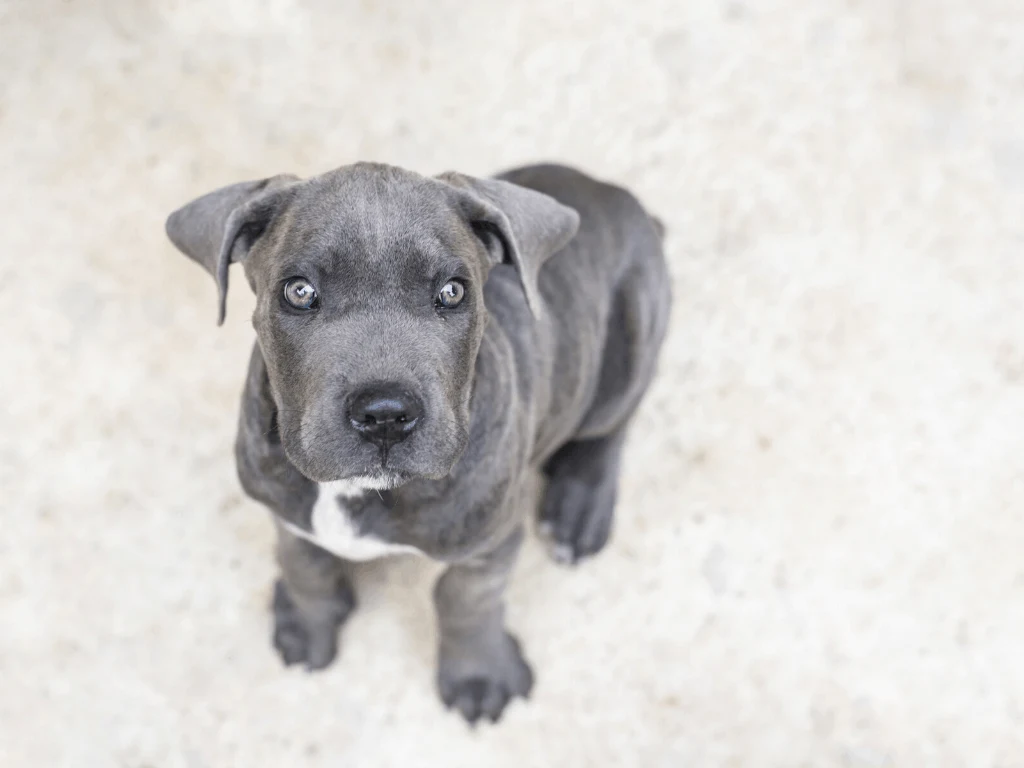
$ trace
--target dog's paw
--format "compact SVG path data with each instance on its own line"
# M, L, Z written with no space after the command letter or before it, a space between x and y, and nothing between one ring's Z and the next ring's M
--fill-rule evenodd
M613 522L616 491L614 483L602 482L592 483L571 475L551 478L546 490L538 523L538 529L553 559L560 564L570 565L599 552L609 540Z
M355 605L354 597L350 590L341 590L327 610L319 611L317 616L304 617L289 594L283 582L279 580L275 583L272 607L274 624L273 644L285 665L304 664L308 672L326 668L337 656L337 641L338 631Z
M533 673L523 657L517 639L506 632L494 648L453 648L447 651L442 647L438 678L440 695L446 707L457 709L471 726L483 717L494 723L499 721L509 702L515 697L528 698L533 684Z

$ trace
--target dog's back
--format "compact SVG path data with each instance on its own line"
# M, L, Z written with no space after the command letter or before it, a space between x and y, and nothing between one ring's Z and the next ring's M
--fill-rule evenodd
M671 302L670 281L662 249L663 227L644 208L634 195L622 188L595 179L572 168L554 164L538 164L508 171L497 177L546 194L580 213L580 227L575 237L542 266L539 283L549 317L538 325L534 344L556 367L548 379L560 383L545 409L551 416L540 426L536 455L545 457L569 437L580 439L598 437L615 430L634 410L653 376L657 353L666 330Z

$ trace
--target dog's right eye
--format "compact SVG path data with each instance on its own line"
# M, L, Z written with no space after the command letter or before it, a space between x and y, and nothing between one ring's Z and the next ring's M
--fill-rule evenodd
M449 309L453 309L461 303L465 295L465 285L461 280L453 279L447 282L442 288L435 300L438 307Z
M318 297L315 289L309 281L301 277L293 277L286 281L283 288L283 296L288 305L299 310L310 310L315 309L318 303Z

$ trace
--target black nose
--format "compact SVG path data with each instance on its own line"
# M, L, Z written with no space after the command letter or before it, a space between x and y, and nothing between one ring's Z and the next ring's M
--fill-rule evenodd
M382 385L363 390L352 398L349 409L349 419L353 427L365 439L381 446L393 444L405 439L415 428L422 410L418 399L400 387L391 385Z

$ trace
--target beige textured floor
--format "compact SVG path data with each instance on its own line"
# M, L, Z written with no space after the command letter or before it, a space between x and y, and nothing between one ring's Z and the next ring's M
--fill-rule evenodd
M475 766L765 766L1024 767L1024 6L1017 0L834 0L590 2L132 2L0 0L0 323L2 330L0 454L0 767L136 768ZM405 558L369 572L337 666L319 677L281 669L268 644L271 523L238 489L230 456L240 383L252 336L245 282L236 279L225 328L216 329L213 285L163 240L162 217L175 206L222 183L285 171L309 174L360 158L388 161L431 173L453 168L480 174L543 157L564 160L632 186L667 223L677 306L660 376L630 442L616 538L601 558L572 573L553 566L531 542L510 595L510 618L539 674L533 702L512 707L501 727L472 733L434 701L428 564Z

